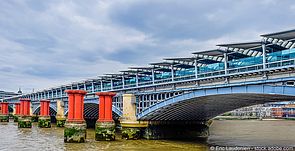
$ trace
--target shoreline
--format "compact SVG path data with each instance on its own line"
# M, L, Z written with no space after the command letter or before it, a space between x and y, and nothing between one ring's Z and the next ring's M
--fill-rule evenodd
M268 121L272 121L287 120L295 120L295 118L264 118L260 119L259 117L253 117L247 116L249 117L245 116L244 117L242 116L218 116L212 119L215 120L257 120Z

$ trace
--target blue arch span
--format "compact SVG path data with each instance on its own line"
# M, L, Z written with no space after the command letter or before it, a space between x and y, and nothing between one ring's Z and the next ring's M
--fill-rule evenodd
M167 99L152 106L144 110L136 116L140 120L207 120L226 112L243 107L270 102L277 102L282 101L295 100L295 87L287 86L278 86L262 84L255 84L251 85L222 86L213 88L197 89L192 92L186 93L182 95Z
M50 104L49 106L50 114L51 116L55 116L57 112L56 106ZM39 114L40 114L40 105L37 106L39 107L37 107L33 110L33 114L36 114L34 115Z

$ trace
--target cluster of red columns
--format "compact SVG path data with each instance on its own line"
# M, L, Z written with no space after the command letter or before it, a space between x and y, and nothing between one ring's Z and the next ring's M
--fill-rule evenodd
M6 102L1 102L0 104L1 108L1 112L0 113L3 115L8 115L9 111L8 113L8 104L10 103Z
M28 116L30 116L30 101L32 100L25 98L21 98L20 101L20 103L15 103L15 115ZM49 114L49 107L50 101L48 100L41 100L40 103L40 116L49 116L50 112Z
M41 100L40 103L40 116L49 116L50 115L49 111L49 107L50 101L48 100Z
M83 122L84 120L84 116L83 118L84 112L84 97L87 92L83 90L67 90L65 91L68 95L68 122ZM112 114L112 99L114 95L115 97L115 93L109 92L99 92L95 94L99 96L99 102L100 100L99 107L99 114L98 121L101 122L109 122L113 121Z
M68 121L71 122L83 122L84 120L84 97L87 92L83 90L67 90L65 91L68 95ZM100 103L99 104L99 114L98 121L101 122L109 122L113 121L112 114L112 99L114 95L115 97L115 93L109 92L99 92L95 94L98 95ZM32 100L25 98L21 98L19 103L15 103L15 114L18 115L26 116L30 116L30 101ZM40 103L40 116L49 116L49 107L50 101L48 100L41 100ZM1 102L0 104L1 110L1 114L8 114L8 104L10 103L5 102Z

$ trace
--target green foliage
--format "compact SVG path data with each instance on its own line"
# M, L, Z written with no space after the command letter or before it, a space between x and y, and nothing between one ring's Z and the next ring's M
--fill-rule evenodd
M130 139L136 140L140 138L140 132L141 134L140 128L123 128L122 131L122 139L127 139L132 140Z
M65 121L67 120L57 120L56 122L56 126L59 127L64 127Z
M7 115L1 115L0 118L0 122L9 122L9 116Z
M82 129L79 127L72 127L70 128L65 128L64 131L64 141L70 143L81 143L85 142L86 136L86 129Z
M18 122L18 127L21 128L31 128L32 126L32 122L29 120L23 120L19 119Z
M20 117L16 116L13 116L14 122L18 122L18 118Z
M103 128L105 127L100 127L96 126L95 135L95 139L97 140L110 141L115 140L115 129L114 125L113 127L109 127Z
M40 119L39 117L38 123L38 127L43 128L50 128L51 127L51 123L50 118L48 119Z

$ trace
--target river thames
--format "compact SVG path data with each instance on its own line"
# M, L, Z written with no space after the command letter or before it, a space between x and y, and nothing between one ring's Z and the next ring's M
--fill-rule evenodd
M122 140L118 135L115 141L111 142L97 141L94 140L94 129L87 129L87 138L86 143L76 144L68 144L63 142L63 128L58 128L53 125L52 128L46 129L47 128L39 129L35 122L32 129L18 129L17 124L10 121L9 123L0 123L0 150L15 151L56 150L70 150L77 151L83 150L87 151L96 150L104 150L115 151L120 150L124 151L129 150L133 151L166 150L172 151L185 150L194 150L198 151L209 150L210 147L215 146L270 146L295 147L295 121L282 120L276 121L241 120L225 120L219 121L215 120L210 128L210 137L206 140Z

